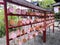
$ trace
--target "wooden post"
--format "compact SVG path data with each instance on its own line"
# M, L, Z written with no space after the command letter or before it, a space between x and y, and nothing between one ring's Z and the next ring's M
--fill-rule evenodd
M7 10L7 2L8 1L4 0L4 12L5 18L5 22L6 28L5 26L6 32L6 45L9 45L9 36L8 25L8 21Z
M45 15L44 20L45 18L44 22L44 26L45 30L43 32L43 41L45 44L46 40L46 13L44 13L44 17Z
M50 25L49 27L49 37L50 35Z
M46 40L46 28L44 32L43 30L43 41L45 44Z
M54 23L53 25L53 34L54 32Z

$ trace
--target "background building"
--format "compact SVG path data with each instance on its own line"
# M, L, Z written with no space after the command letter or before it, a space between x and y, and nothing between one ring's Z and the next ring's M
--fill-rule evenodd
M55 7L54 8L54 12L56 13L60 12L60 0L54 0L57 2L51 6Z

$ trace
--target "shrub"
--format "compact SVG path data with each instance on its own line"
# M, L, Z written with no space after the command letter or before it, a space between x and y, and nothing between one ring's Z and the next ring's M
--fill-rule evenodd
M60 19L60 12L59 12L55 14L55 18L58 19Z

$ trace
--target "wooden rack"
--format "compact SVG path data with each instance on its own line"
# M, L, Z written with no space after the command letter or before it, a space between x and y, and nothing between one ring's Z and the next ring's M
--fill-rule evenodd
M38 23L44 22L44 27L43 27L45 30L43 32L43 42L46 42L46 32L46 27L50 27L52 25L53 27L53 33L54 31L54 23L55 22L50 20L53 20L55 20L53 19L55 18L51 19L46 20L46 18L53 17L54 17L54 13L52 11L44 9L40 7L34 5L26 1L22 0L5 0L2 2L0 2L0 4L3 4L4 6L4 10L5 20L6 32L6 45L9 45L9 41L13 39L9 39L9 33L8 29L13 28L24 26L30 25ZM36 10L41 11L44 13L44 16L43 16L39 15L41 16L34 15L30 16L32 15L26 15L14 14L10 13L9 15L7 12L7 2L10 3L14 4L25 7ZM38 22L36 22L28 24L17 26L8 26L8 16L28 16L32 17L33 16L37 17L44 18L44 21ZM52 21L50 23L48 23L47 25L47 21L50 21L48 20ZM23 34L18 36L17 37L23 36L21 35L25 35ZM53 14L51 15L46 15L48 14ZM48 24L52 24L50 25ZM47 13L48 12L50 13ZM26 34L27 34L27 33L26 32Z

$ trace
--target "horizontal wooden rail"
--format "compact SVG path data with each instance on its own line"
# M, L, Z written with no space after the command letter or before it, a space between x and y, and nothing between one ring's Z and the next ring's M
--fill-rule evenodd
M40 23L45 21L39 21L41 22L36 22L23 25L17 26L9 26L9 30L11 28L15 28L25 26L35 24Z

